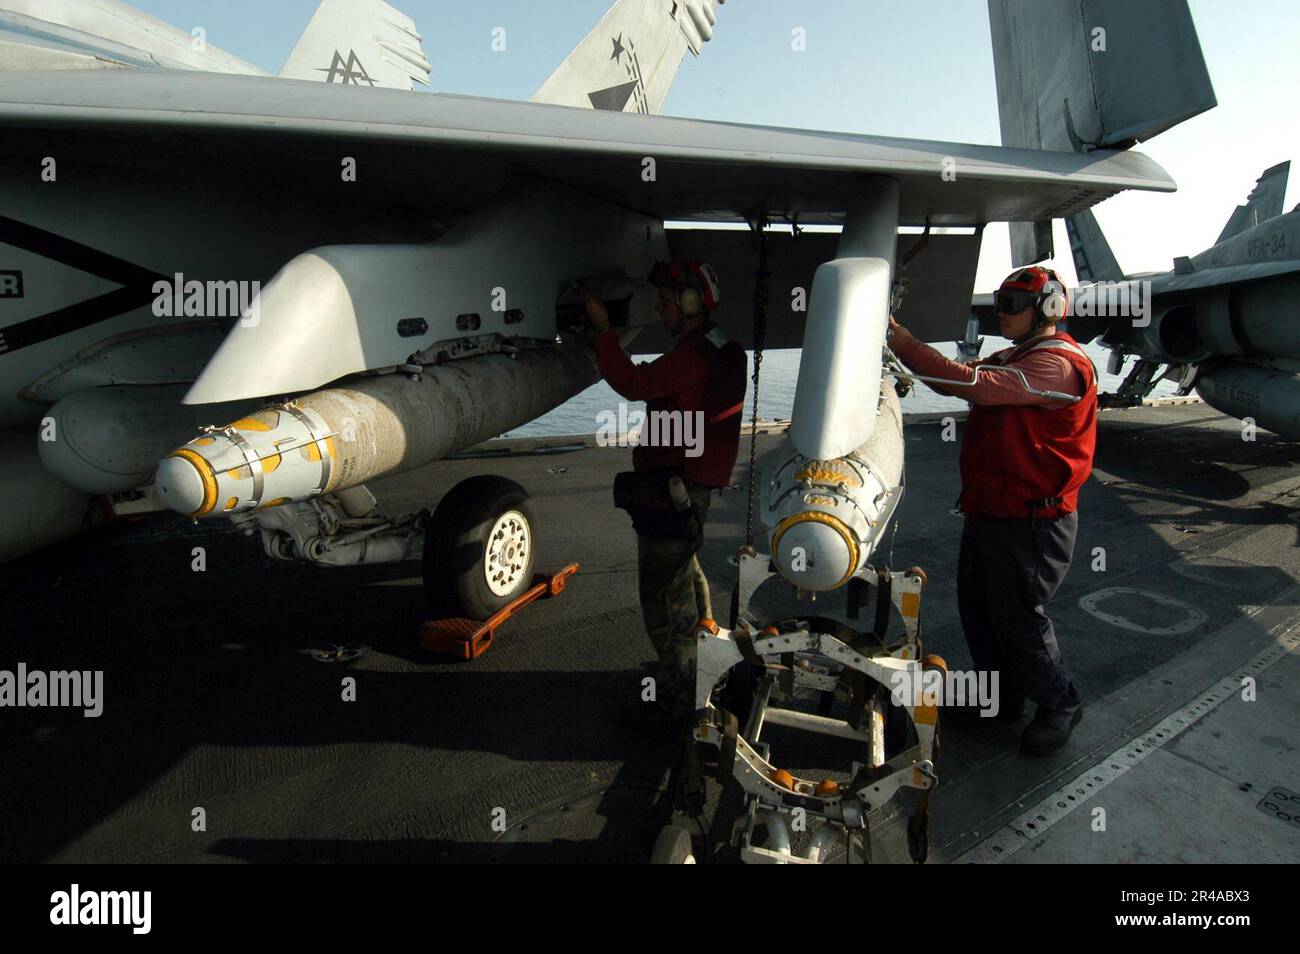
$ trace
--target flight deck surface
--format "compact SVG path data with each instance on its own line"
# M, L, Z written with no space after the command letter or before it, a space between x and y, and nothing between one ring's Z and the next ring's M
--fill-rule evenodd
M582 563L564 595L535 604L503 628L490 652L471 663L436 660L418 646L418 625L429 616L417 563L341 569L273 562L255 540L165 514L46 550L4 568L7 620L0 637L3 668L104 670L103 715L85 719L79 709L11 708L0 725L5 760L0 855L12 861L509 861L645 861L657 826L651 809L679 740L622 727L616 712L637 699L651 652L637 606L635 539L626 515L611 507L612 476L629 466L629 452L578 438L495 442L485 451L378 481L371 486L386 513L432 507L446 490L472 473L495 472L520 482L532 493L540 527L538 569ZM1102 413L1094 478L1084 487L1075 562L1050 608L1069 670L1085 698L1086 714L1067 747L1047 758L1022 756L1014 726L943 724L930 842L932 861L1300 861L1300 828L1260 807L1278 792L1300 793L1300 759L1294 738L1300 611L1300 447L1265 432L1244 442L1240 423L1195 402ZM872 560L927 569L922 615L926 648L959 669L970 665L956 616L958 441L943 441L941 423L908 423L906 489L894 534ZM721 616L735 570L728 560L745 536L744 444L733 487L714 499L702 559ZM771 619L840 613L842 594L797 603L788 587L773 581L756 600ZM878 859L905 857L897 818L877 818ZM320 662L311 650L338 645L365 649L351 661ZM710 808L721 839L727 800L714 784ZM794 769L817 753L789 748ZM780 433L762 433L759 453L780 441ZM1245 676L1253 678L1255 702L1241 699ZM203 547L206 569L194 571L194 547ZM348 677L355 679L355 702L342 698Z

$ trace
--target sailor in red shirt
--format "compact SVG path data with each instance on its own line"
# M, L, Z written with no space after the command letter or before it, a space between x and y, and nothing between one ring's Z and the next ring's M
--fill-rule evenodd
M634 474L628 475L644 497L658 497L666 508L628 506L637 535L640 602L647 630L658 657L654 697L626 707L624 719L636 727L661 728L685 718L693 709L696 624L713 616L708 583L698 560L712 489L728 486L737 455L746 381L746 355L739 343L729 341L709 317L720 301L717 277L707 262L660 262L649 278L660 289L657 309L666 330L678 340L671 351L650 363L637 365L624 353L601 300L584 288L584 305L598 336L596 348L599 369L611 388L626 400L647 402L647 419L633 454ZM677 478L686 491L676 508L669 501L669 478ZM656 427L656 421L671 421L672 427ZM677 436L665 442L657 441L666 434Z
M957 506L966 515L958 563L958 601L963 629L977 670L999 672L1000 720L1019 722L1028 697L1037 703L1035 716L1022 735L1022 748L1041 755L1063 747L1082 715L1081 697L1067 675L1046 605L1066 575L1072 559L1078 522L1077 493L1091 472L1096 439L1097 371L1078 344L1055 325L1069 310L1064 285L1052 270L1036 266L1017 270L1003 282L994 299L1002 334L1014 344L982 361L962 365L917 340L891 318L888 343L899 359L918 374L974 384L930 385L941 393L960 397L972 403L963 434L960 461L962 492ZM1032 391L1078 396L1078 400L1047 396ZM954 714L973 714L958 705Z

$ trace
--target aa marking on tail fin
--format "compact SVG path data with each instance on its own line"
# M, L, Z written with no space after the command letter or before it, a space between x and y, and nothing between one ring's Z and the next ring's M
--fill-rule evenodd
M345 64L341 52L335 49L331 65L326 68L318 68L318 72L327 72L326 81L332 83L337 81L344 85L360 85L363 81L371 87L375 87L375 82L370 76L354 50L350 50Z
M322 0L280 73L283 78L367 87L412 90L415 83L427 86L432 67L425 58L421 37L412 19L383 0ZM317 63L330 63L323 68Z

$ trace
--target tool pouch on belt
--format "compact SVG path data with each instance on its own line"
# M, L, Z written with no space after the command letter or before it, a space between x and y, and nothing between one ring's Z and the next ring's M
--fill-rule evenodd
M693 504L684 513L676 508L670 495L668 482L676 473L670 468L656 468L651 470L622 472L616 475L614 483L614 505L628 512L638 535L652 540L692 540L700 536L700 523Z

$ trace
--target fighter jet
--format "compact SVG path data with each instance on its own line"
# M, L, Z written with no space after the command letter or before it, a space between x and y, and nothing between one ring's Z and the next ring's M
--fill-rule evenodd
M1213 408L1291 439L1300 439L1300 340L1292 315L1300 294L1300 207L1281 214L1290 162L1282 162L1264 171L1245 203L1236 208L1213 246L1195 255L1175 259L1171 271L1123 275L1091 210L1066 219L1073 257L1081 280L1129 287L1146 299L1143 315L1123 320L1071 319L1071 334L1082 328L1112 350L1109 371L1119 373L1130 355L1137 359L1114 397L1122 404L1138 404L1161 379L1179 380L1182 394L1193 390Z
M96 510L169 509L202 521L226 517L278 559L341 565L424 557L426 585L434 601L479 618L529 585L535 545L527 494L512 482L482 474L454 489L431 514L385 515L365 483L445 457L538 417L595 381L594 357L573 322L572 279L600 288L620 329L653 323L641 280L656 260L702 254L726 277L729 303L720 316L742 340L752 340L745 316L760 262L773 293L765 344L805 348L792 425L790 475L852 473L816 494L781 497L788 544L823 547L822 573L841 582L864 564L886 520L870 518L896 490L903 461L897 398L879 359L901 272L925 278L899 315L912 326L968 307L983 224L1076 215L1123 189L1173 191L1172 178L1129 146L1214 104L1186 5L1076 4L1084 19L1064 30L1025 30L999 61L1052 74L1021 91L1020 111L1121 132L1088 151L980 145L742 125L654 116L680 63L713 34L714 0L619 0L529 103L407 91L352 79L380 74L372 53L412 78L409 23L375 0L347 6L400 31L406 41L353 43L330 32L295 51L301 80L256 75L221 60L221 68L123 52L114 68L0 73L0 190L0 422L4 459L0 551L6 558L78 532ZM103 57L84 36L44 28L49 55ZM1111 55L1089 65L1087 26L1108 24ZM968 226L973 234L898 238L899 226ZM994 30L1029 14L1025 2L991 3ZM803 509L830 514L845 494L862 520L802 519ZM749 224L753 233L664 228L665 222ZM801 234L802 225L842 225L840 235ZM31 14L5 42L36 33ZM1143 61L1141 99L1132 98L1135 62ZM779 221L796 227L780 236L763 228ZM147 51L143 37L117 44Z
M0 4L0 84L14 120L3 144L5 213L0 215L0 444L4 446L6 487L20 494L0 522L0 560L69 536L117 513L156 509L152 477L160 458L201 426L231 420L228 406L193 408L181 402L234 325L250 306L263 314L262 284L272 301L290 291L299 267L287 268L283 282L267 284L296 255L342 242L423 246L457 225L450 244L459 245L472 231L490 243L495 229L530 228L546 186L530 189L523 171L483 177L474 188L460 191L457 179L474 179L472 153L463 142L457 152L462 166L440 175L439 114L476 112L474 105L450 96L431 100L397 94L427 83L429 70L414 21L381 0L323 0L277 79L205 41L114 0L5 0ZM649 22L645 3L616 3L534 97L571 104L574 89L589 89L588 109L656 110L686 54L699 55L716 21L713 0L683 5L674 15ZM483 254L477 275L464 273L452 284L473 294L404 279L410 314L380 330L377 315L359 321L366 336L392 338L390 368L421 351L431 365L451 340L446 357L466 357L481 336L482 350L497 350L496 341L552 344L555 318L545 318L551 303L508 281L527 258L500 257L507 234L495 231L497 247ZM305 347L344 366L375 371L375 342L330 341L333 329L322 315L317 331L319 346L303 341L257 360L287 370ZM495 315L498 327L483 336L463 327L472 319L425 319L463 296L465 314ZM513 427L580 388L570 379L552 396L529 396L536 406L511 410ZM515 294L494 313L477 293L501 284ZM513 187L531 196L512 210L503 193ZM488 434L481 403L464 417ZM274 374L244 393L283 387ZM534 357L527 354L505 367L511 373ZM285 315L274 326L289 331L296 319ZM381 547L371 540L365 548L372 560ZM371 108L379 122L365 134Z

